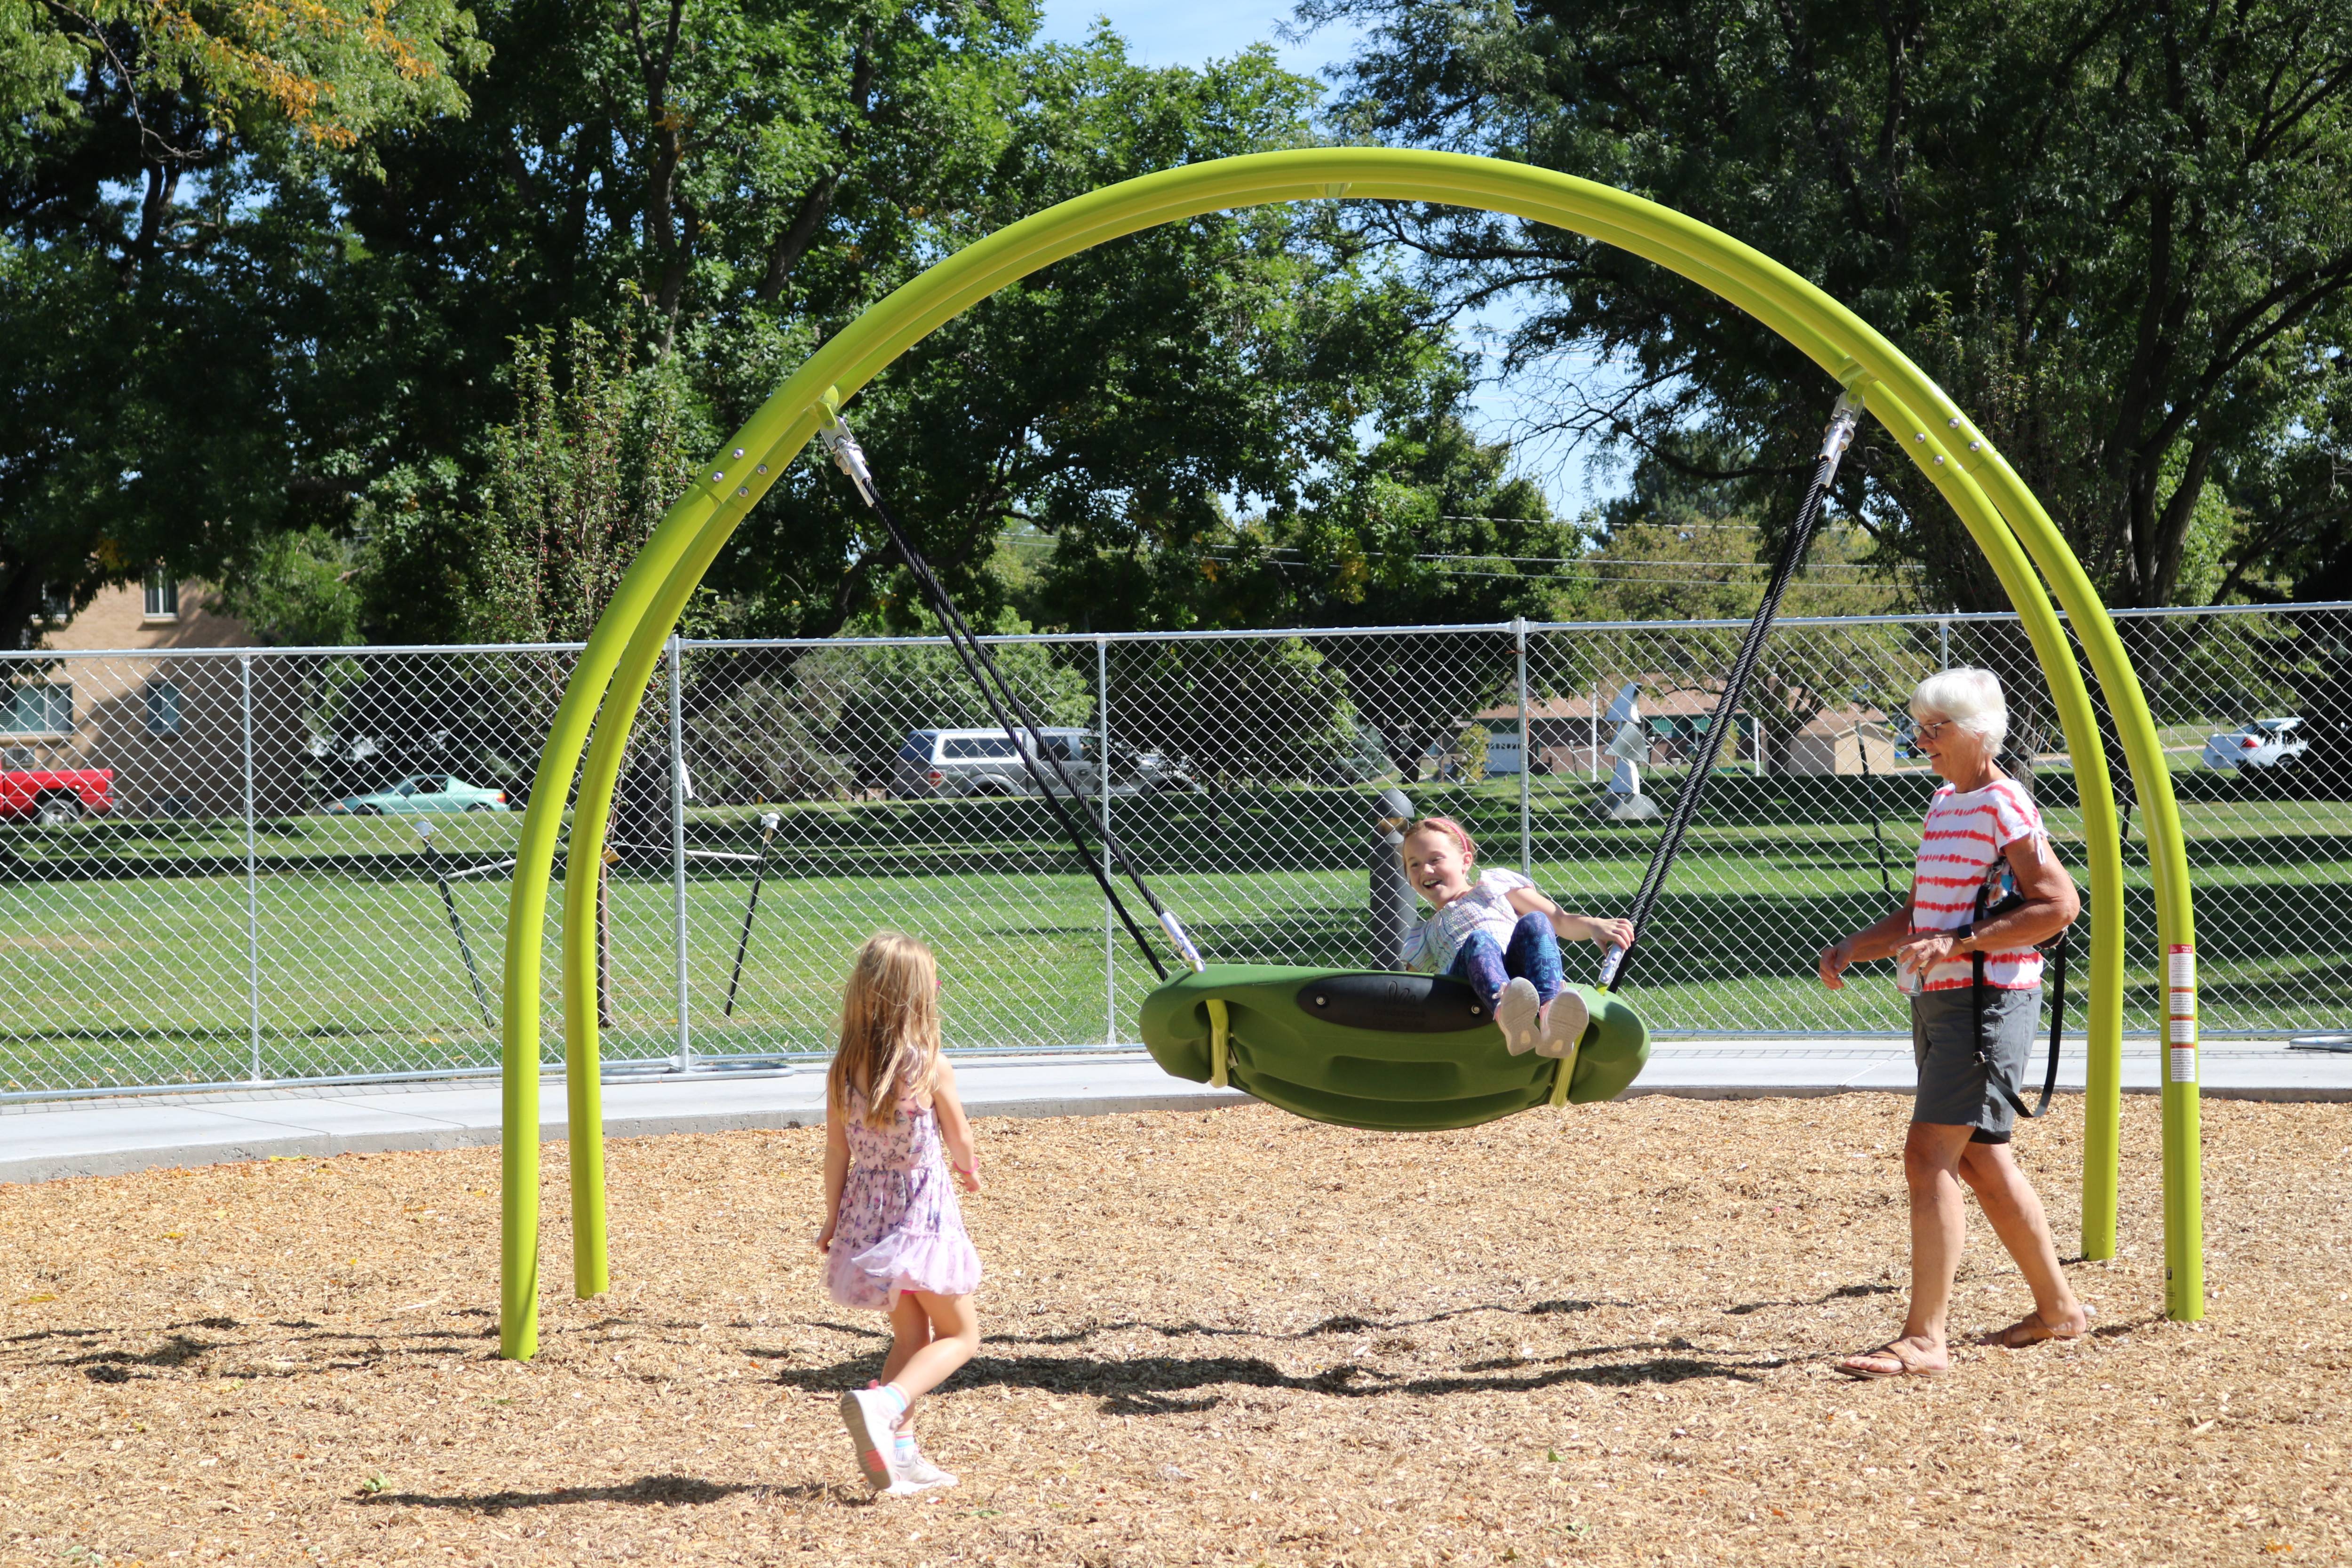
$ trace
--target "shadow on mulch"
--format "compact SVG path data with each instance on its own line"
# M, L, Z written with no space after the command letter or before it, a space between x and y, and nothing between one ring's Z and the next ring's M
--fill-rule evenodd
M1530 1317L1591 1311L1600 1305L1628 1306L1623 1302L1602 1303L1580 1300L1551 1300L1519 1308L1486 1304L1440 1311L1412 1318L1377 1320L1351 1314L1330 1317L1291 1333L1273 1333L1261 1330L1214 1326L1194 1322L1162 1324L1130 1319L1087 1324L1066 1332L1031 1335L990 1331L983 1336L992 1344L1054 1346L1077 1344L1108 1333L1147 1332L1167 1339L1234 1337L1292 1342L1334 1334L1397 1331L1486 1313ZM805 1326L880 1341L888 1335L869 1327L812 1318L803 1321ZM748 1349L743 1353L757 1359L784 1359L788 1352Z
M1834 1300L1898 1294L1905 1287L1885 1283L1843 1285L1810 1300L1793 1300L1748 1302L1724 1309L1726 1315L1739 1316L1778 1307L1822 1306Z
M1150 1332L1170 1339L1198 1337L1238 1337L1292 1342L1336 1334L1397 1331L1486 1313L1528 1317L1590 1311L1600 1304L1588 1300L1555 1300L1538 1302L1520 1309L1486 1304L1436 1312L1414 1318L1379 1320L1350 1314L1331 1317L1288 1334L1269 1334L1263 1331L1187 1323L1170 1326L1129 1320L1109 1323L1094 1323L1065 1333L1042 1335L997 1334L991 1336L992 1343L1055 1345L1079 1343L1108 1331Z
M631 1482L615 1485L564 1488L537 1492L505 1490L478 1494L377 1493L357 1500L363 1509L394 1506L458 1510L494 1515L514 1510L602 1502L649 1506L701 1506L752 1491L787 1498L815 1499L835 1489L824 1485L808 1484L788 1487L719 1482L672 1474L642 1477Z
M159 1348L139 1356L126 1352L99 1352L66 1359L62 1364L81 1367L91 1381L104 1383L122 1383L137 1375L128 1369L134 1366L177 1368L220 1346L218 1342L199 1340L184 1334L172 1333Z
M1670 1353L1598 1365L1560 1363L1640 1351L1674 1352L1688 1348L1680 1341L1661 1344L1602 1346L1547 1358L1469 1363L1462 1373L1512 1368L1546 1368L1514 1376L1460 1375L1398 1376L1351 1363L1305 1376L1286 1373L1264 1359L1234 1356L1147 1357L1116 1360L1037 1356L978 1356L956 1373L957 1387L992 1386L1100 1395L1104 1414L1148 1415L1195 1413L1221 1405L1224 1396L1168 1397L1223 1385L1284 1389L1350 1398L1523 1393L1569 1384L1616 1386L1675 1384L1710 1378L1753 1384L1757 1373L1785 1364L1779 1357L1733 1363ZM789 1369L777 1373L777 1384L812 1394L854 1386L876 1363L872 1357L860 1357L826 1367Z
M50 1357L47 1364L78 1368L93 1383L120 1384L153 1375L132 1368L181 1371L209 1352L253 1348L250 1341L203 1339L178 1330L198 1327L218 1331L241 1327L234 1319L206 1318L167 1326L173 1330L160 1345L142 1353L119 1350L84 1350L89 1341L131 1331L109 1328L53 1330L12 1337L0 1345L30 1349L41 1340L66 1340L65 1350L86 1352ZM236 1375L244 1382L366 1368L408 1357L466 1354L481 1336L478 1331L419 1329L397 1334L328 1331L299 1333L284 1342L288 1346L341 1342L342 1352L327 1361L240 1369ZM321 1326L306 1321L280 1321L272 1327L315 1331Z

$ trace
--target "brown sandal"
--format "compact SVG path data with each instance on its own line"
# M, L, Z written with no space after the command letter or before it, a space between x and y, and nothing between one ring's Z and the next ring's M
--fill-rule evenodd
M1985 1342L2013 1352L2052 1340L2067 1340L2083 1336L2090 1331L2090 1321L2095 1315L2096 1309L2086 1303L2083 1305L2084 1321L2083 1329L2072 1333L2062 1334L2051 1330L2039 1316L2038 1310L2001 1330L1986 1337Z
M1949 1366L1929 1366L1901 1349L1901 1341L1895 1341L1871 1352L1862 1352L1833 1364L1833 1371L1859 1381L1883 1380L1908 1376L1931 1377L1942 1375L1949 1370ZM1892 1370L1852 1365L1852 1362L1881 1358L1895 1362L1897 1369Z

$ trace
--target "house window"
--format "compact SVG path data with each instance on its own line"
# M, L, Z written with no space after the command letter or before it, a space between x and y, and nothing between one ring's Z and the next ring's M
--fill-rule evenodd
M148 575L144 586L143 618L150 621L171 621L179 619L179 582L167 570L159 567Z
M145 692L147 730L150 733L161 735L180 733L182 725L181 691L174 682L160 679L149 685Z
M21 735L63 735L72 730L73 701L72 688L69 683L22 685L7 692L7 732Z

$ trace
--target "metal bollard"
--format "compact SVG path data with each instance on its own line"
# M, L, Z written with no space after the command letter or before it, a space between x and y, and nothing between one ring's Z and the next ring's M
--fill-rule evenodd
M1385 791L1378 802L1375 840L1370 867L1370 962L1375 969L1392 970L1402 968L1405 939L1416 916L1413 894L1404 874L1402 857L1404 832L1414 817L1413 803L1400 790L1392 787Z

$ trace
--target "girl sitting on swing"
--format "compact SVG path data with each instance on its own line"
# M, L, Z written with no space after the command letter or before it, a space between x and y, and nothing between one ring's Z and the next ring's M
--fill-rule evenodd
M1473 875L1477 849L1465 828L1451 817L1431 816L1416 820L1404 835L1402 850L1407 880L1433 908L1405 936L1404 965L1469 983L1483 995L1512 1053L1561 1058L1580 1039L1590 1017L1587 1003L1564 982L1559 942L1590 940L1606 950L1632 944L1635 932L1632 921L1568 913L1518 873L1494 868Z

